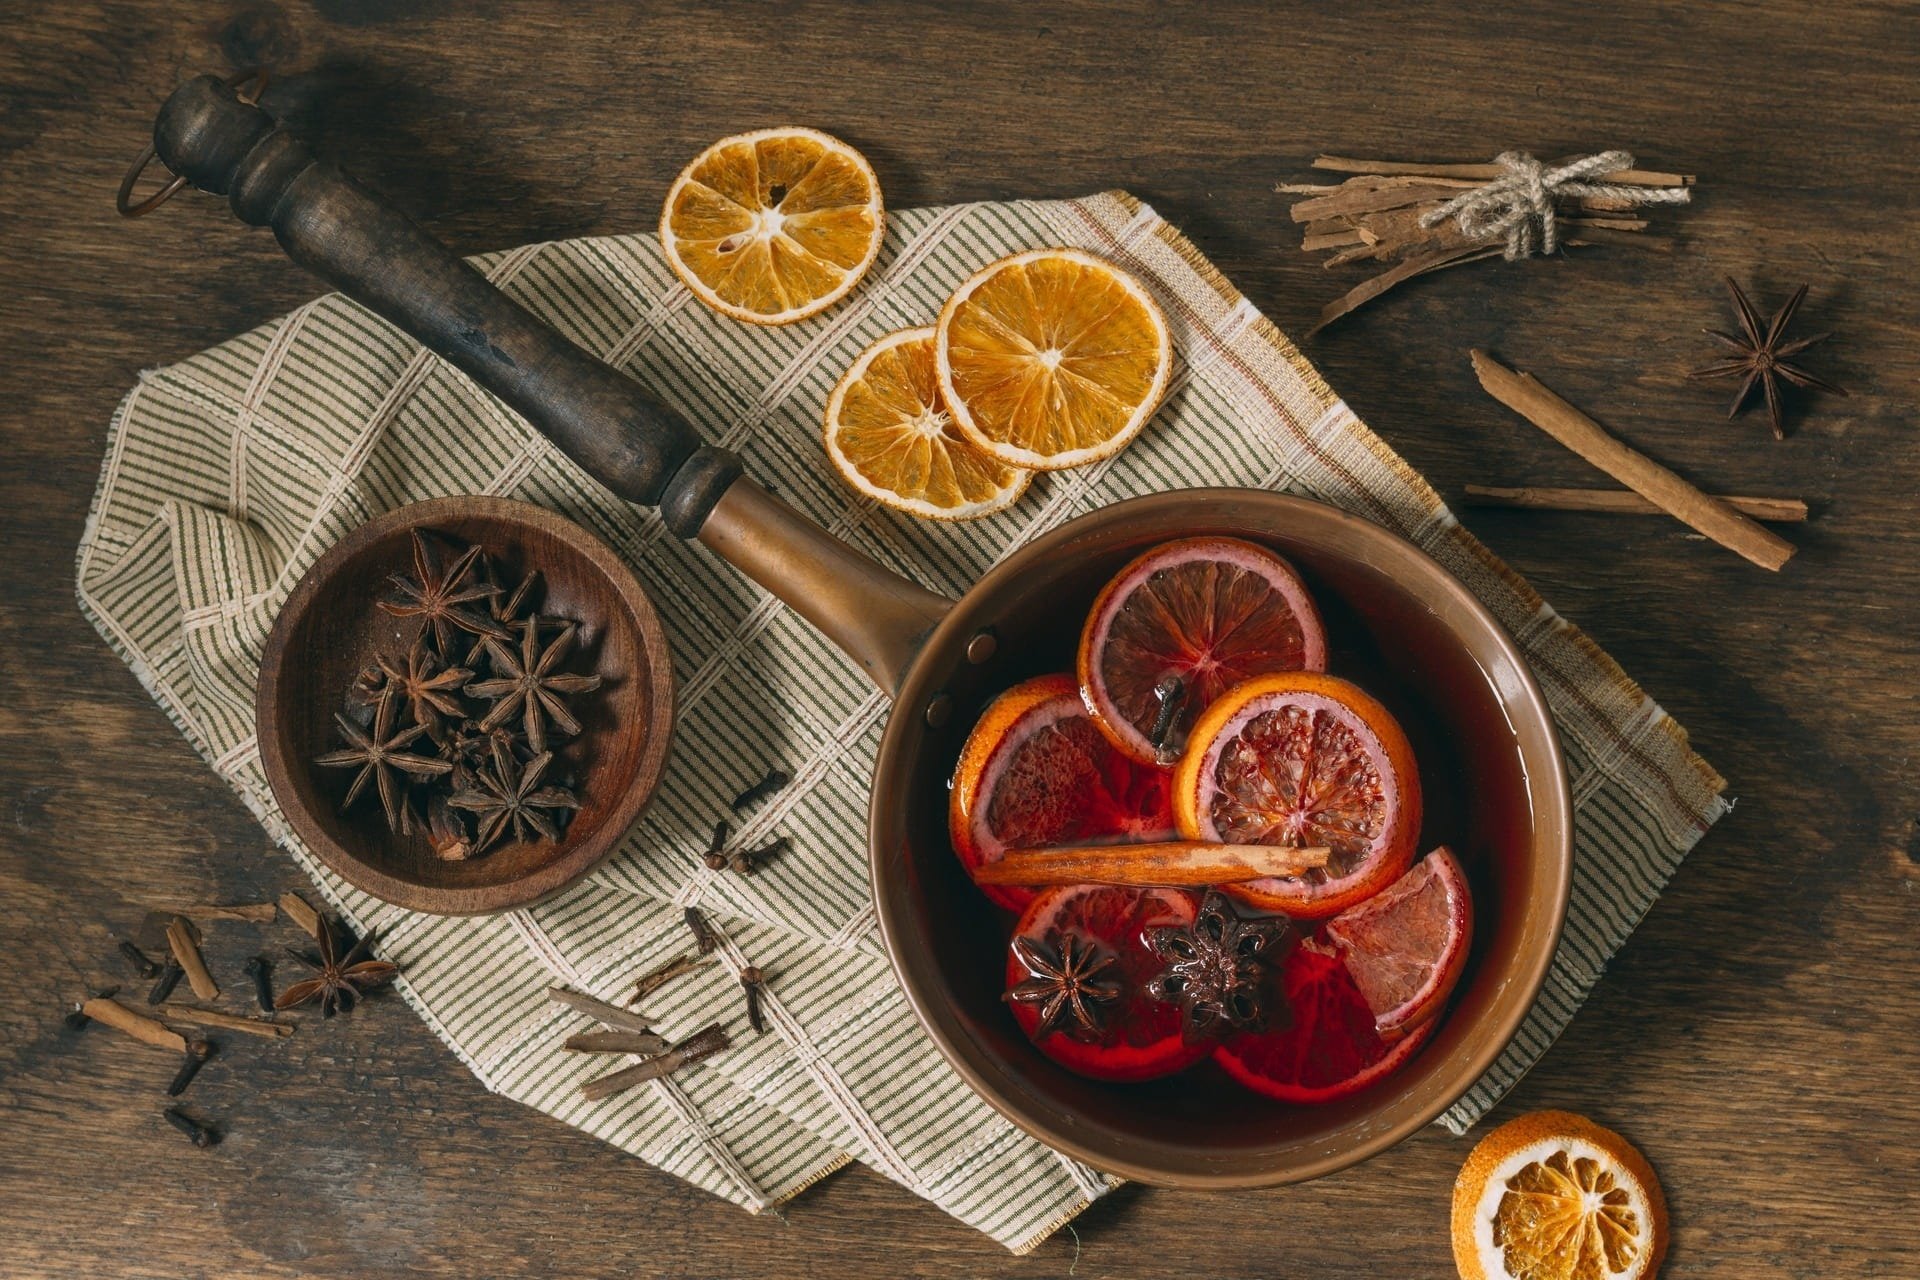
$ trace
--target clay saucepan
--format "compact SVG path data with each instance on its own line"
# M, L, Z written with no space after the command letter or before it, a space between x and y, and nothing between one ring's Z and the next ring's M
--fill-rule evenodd
M502 294L418 227L309 153L262 112L209 76L183 86L162 109L153 139L160 160L196 187L226 195L242 220L272 227L291 256L451 361L520 412L615 494L660 508L669 529L713 549L837 642L896 703L879 752L868 826L873 890L889 953L913 1008L947 1057L983 1097L1040 1139L1101 1167L1150 1182L1197 1187L1271 1184L1318 1176L1370 1156L1429 1122L1472 1085L1515 1034L1551 964L1572 868L1568 789L1548 707L1511 641L1464 587L1406 541L1329 507L1252 490L1193 490L1119 504L1078 518L1007 558L956 603L935 595L838 542L745 476L735 455L703 443L686 423ZM1020 1035L998 999L1004 925L966 881L946 843L945 786L967 727L986 699L1025 674L1070 666L1069 640L1099 584L1133 552L1170 536L1225 532L1267 543L1295 561L1328 612L1336 671L1358 676L1409 726L1429 794L1428 836L1449 841L1466 857L1482 921L1467 974L1443 1028L1408 1066L1376 1087L1332 1106L1304 1110L1265 1102L1200 1073L1149 1086L1103 1086L1053 1069Z

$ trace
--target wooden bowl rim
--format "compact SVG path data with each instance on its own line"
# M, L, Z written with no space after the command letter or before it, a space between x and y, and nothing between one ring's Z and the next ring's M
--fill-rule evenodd
M632 571L605 542L572 520L537 505L493 496L451 496L414 502L374 517L346 534L309 567L281 607L263 649L255 699L255 732L263 767L274 797L289 827L323 864L358 889L397 907L434 914L458 916L493 914L533 904L575 883L608 857L636 823L657 789L669 753L674 715L672 668L664 630L648 595ZM301 801L277 729L280 704L293 688L281 679L291 638L321 592L345 563L394 531L429 530L438 522L475 520L535 530L571 547L598 570L638 631L638 646L647 654L649 709L644 748L622 794L598 828L571 845L563 834L559 854L543 865L511 881L467 888L426 886L404 880L352 853L334 839ZM606 625L620 626L614 611Z

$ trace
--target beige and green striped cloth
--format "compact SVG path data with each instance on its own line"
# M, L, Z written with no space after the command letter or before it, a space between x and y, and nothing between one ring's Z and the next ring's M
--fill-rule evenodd
M916 1024L893 980L877 936L864 864L866 786L888 705L852 665L776 600L597 485L514 414L392 327L334 295L141 379L117 412L78 562L80 606L194 745L356 927L379 927L409 1003L482 1081L739 1205L764 1211L855 1158L1018 1252L1032 1247L1116 1183L1018 1132L966 1089ZM1506 1055L1443 1120L1456 1133L1471 1125L1544 1053L1692 844L1725 811L1720 782L1658 705L1459 526L1434 492L1347 408L1281 334L1152 209L1114 192L1077 200L968 205L897 212L870 278L849 300L815 319L778 330L744 326L709 312L673 277L651 235L532 245L476 260L491 279L579 343L642 382L823 527L935 590L956 595L1011 549L1078 513L1145 492L1201 485L1257 486L1303 494L1357 512L1414 540L1467 583L1521 643L1556 711L1577 802L1577 867L1566 937L1542 998ZM506 495L556 509L600 535L634 566L668 628L681 707L674 756L656 801L619 853L589 880L543 905L493 918L450 919L398 911L324 872L283 823L261 770L250 705L263 638L295 581L328 546L370 516L419 499L461 493ZM1039 480L1013 509L969 525L923 523L857 498L831 474L818 441L821 409L834 380L864 346L889 330L931 323L953 286L1000 255L1050 245L1074 245L1115 260L1150 286L1171 320L1178 369L1155 423L1118 458ZM667 1079L589 1105L576 1087L601 1068L558 1047L587 1021L543 996L555 982L619 1000L637 976L685 948L683 906L698 903L723 932L721 960L649 1001L668 1035L687 1034L734 1000L735 972L751 962L768 975L769 1032ZM775 765L795 781L752 813L738 840L784 833L794 847L752 879L709 872L698 857L729 798Z

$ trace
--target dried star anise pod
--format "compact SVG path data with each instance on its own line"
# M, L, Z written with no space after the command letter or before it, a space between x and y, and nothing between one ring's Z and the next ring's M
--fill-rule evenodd
M437 858L449 861L465 860L474 854L474 846L463 819L451 807L448 797L435 795L428 802L428 840Z
M476 854L492 846L510 827L517 839L528 840L532 832L550 840L559 840L560 830L545 810L574 810L580 803L566 788L539 785L554 756L544 751L522 766L502 743L494 743L492 764L474 774L474 787L453 796L448 802L452 807L474 813L479 828L471 850Z
M396 734L393 729L399 697L390 690L379 700L371 727L363 728L344 715L335 714L335 722L349 747L318 756L314 762L323 767L359 767L359 772L350 786L342 806L343 813L353 805L371 781L375 781L390 828L397 832L411 830L411 812L406 803L407 783L401 774L429 778L449 773L453 767L447 761L408 752L404 749L427 732L426 725L417 725Z
M1096 980L1116 959L1075 934L1064 934L1057 948L1017 935L1012 944L1015 955L1029 975L1002 997L1009 1002L1039 1005L1039 1020L1034 1034L1040 1038L1057 1029L1075 1038L1088 1039L1099 1035L1106 1006L1121 994L1118 982Z
M483 549L477 545L470 546L443 569L436 569L428 542L418 530L412 532L413 577L395 573L391 578L399 597L378 602L378 608L396 617L419 617L426 632L432 635L438 655L452 657L454 637L459 632L506 639L506 629L472 606L474 602L492 596L497 588L473 577L474 566Z
M1739 377L1744 378L1727 414L1729 421L1737 416L1748 400L1757 382L1761 386L1774 437L1779 441L1785 438L1779 382L1783 379L1801 387L1847 396L1846 390L1786 360L1832 335L1824 333L1784 342L1785 332L1810 289L1803 283L1788 302L1764 323L1738 284L1729 276L1726 282L1741 331L1739 337L1716 329L1702 330L1737 355L1690 371L1690 379Z
M496 638L488 637L485 646L497 676L493 679L471 683L466 692L476 697L498 700L479 725L483 729L494 729L520 711L528 744L536 754L546 752L548 721L568 736L580 733L580 724L565 706L561 695L597 690L602 680L599 676L557 674L553 671L573 642L577 629L570 623L543 651L539 646L538 619L528 618L520 622L521 644L518 656Z
M320 952L318 959L289 947L287 953L318 972L316 976L288 986L274 1001L275 1010L291 1009L317 997L320 1001L323 1017L332 1017L336 1011L350 1010L358 999L368 991L392 979L400 970L391 962L368 958L375 935L373 931L362 937L343 958L337 958L331 923L323 918L316 934Z
M1185 1038L1195 1041L1228 1029L1248 1029L1260 1025L1263 1012L1261 994L1271 959L1275 957L1288 926L1283 917L1242 918L1226 895L1209 889L1191 926L1164 926L1146 930L1146 941L1168 967L1148 983L1147 993L1155 999L1181 1006Z
M377 661L385 680L384 688L407 702L414 724L424 726L438 744L448 736L443 716L458 721L465 715L465 709L456 694L471 678L473 672L463 667L442 667L439 659L429 650L424 631L417 639L403 666L394 666L383 657Z
M565 620L542 615L530 608L528 600L539 580L539 570L528 571L511 593L504 592L496 585L489 604L489 616L507 635L517 630L524 619L531 616L542 631L558 631L568 625ZM486 635L476 635L463 661L463 665L476 670L485 650Z

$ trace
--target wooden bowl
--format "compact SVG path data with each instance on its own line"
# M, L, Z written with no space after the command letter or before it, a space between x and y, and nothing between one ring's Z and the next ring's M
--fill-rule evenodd
M653 607L634 575L604 543L571 521L532 505L492 497L450 497L416 503L377 517L347 535L309 569L287 600L266 643L256 694L256 730L266 777L291 828L326 866L359 889L407 909L452 915L485 914L525 906L570 885L603 861L635 823L657 787L668 752L673 710L672 676L665 637ZM390 590L388 575L409 569L413 530L485 546L511 584L530 569L540 571L540 611L578 622L578 639L564 669L603 677L599 690L570 701L583 724L580 736L557 739L550 779L569 775L581 805L556 841L506 842L464 862L438 859L423 836L391 833L372 787L345 813L340 807L355 771L316 767L313 758L341 744L333 721L355 676L381 654L403 659L419 629L416 619L392 617L375 606Z
M985 1100L1047 1145L1132 1180L1186 1188L1257 1187L1323 1176L1376 1154L1426 1126L1467 1093L1517 1035L1555 955L1570 889L1573 821L1567 776L1549 706L1516 645L1473 594L1436 561L1384 528L1320 503L1254 490L1206 489L1164 493L1108 506L1064 524L1000 561L941 623L903 684L880 751L871 804L870 861L880 931L911 1005L949 1061ZM1097 592L1135 554L1174 537L1226 534L1270 546L1300 570L1327 622L1331 672L1354 679L1391 709L1411 737L1426 799L1420 852L1446 842L1460 857L1473 887L1476 926L1468 966L1435 1034L1396 1074L1327 1106L1289 1106L1242 1089L1211 1063L1149 1084L1107 1084L1072 1074L1037 1052L1002 1001L1010 919L973 887L948 841L948 781L969 729L995 694L1028 675L1072 670L1081 623ZM985 627L997 633L997 657L985 666L968 661L969 640ZM953 713L933 726L920 712L939 693Z

